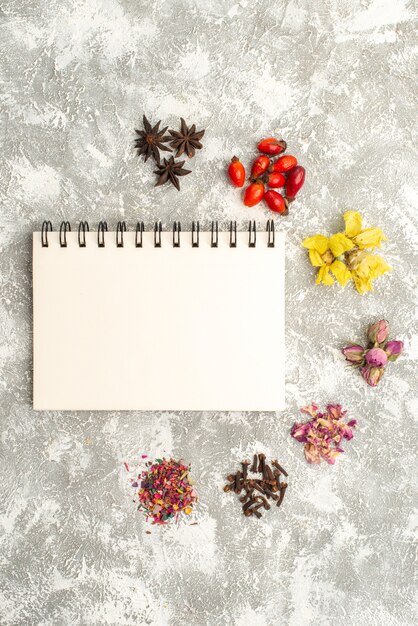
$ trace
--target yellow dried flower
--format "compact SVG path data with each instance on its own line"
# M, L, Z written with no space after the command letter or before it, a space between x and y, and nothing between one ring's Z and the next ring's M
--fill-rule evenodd
M346 226L345 233L354 243L359 249L372 248L381 246L381 242L387 240L382 230L378 228L369 228L362 230L362 218L359 212L348 211L344 213L344 219Z
M344 213L345 229L344 233L339 232L328 238L320 234L306 238L302 244L309 252L309 257L312 265L319 268L317 273L316 284L332 285L334 281L333 275L340 285L345 286L352 278L358 292L362 294L372 290L372 281L391 269L382 258L366 251L367 248L380 247L382 241L387 239L380 228L372 228L362 229L362 218L359 212L348 211Z
M347 263L349 268L350 266L353 280L358 292L362 295L368 291L373 291L372 281L385 273L392 270L380 256L364 253L364 256L359 260L351 261L349 255L347 255Z
M326 285L332 285L334 280L330 273L331 272L342 286L345 286L351 278L351 274L343 262L335 259L342 254L354 248L354 244L347 236L342 233L338 233L329 238L322 235L318 235L305 239L302 245L308 249L310 260L312 265L319 268L316 280L316 284L322 283Z

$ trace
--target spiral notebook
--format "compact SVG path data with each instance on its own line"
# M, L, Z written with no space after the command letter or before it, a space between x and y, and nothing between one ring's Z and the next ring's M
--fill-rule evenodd
M183 233L178 222L167 232L158 223L148 232L140 221L134 230L127 230L124 222L119 222L116 231L110 233L104 221L94 233L85 221L72 231L69 222L62 222L59 232L53 232L51 222L43 222L42 231L33 233L33 347L34 409L41 410L136 410L278 411L284 409L284 235L274 231L273 219L268 221L266 230L256 230L254 221L241 233L234 222L223 232L215 221L206 233L194 222L190 231Z

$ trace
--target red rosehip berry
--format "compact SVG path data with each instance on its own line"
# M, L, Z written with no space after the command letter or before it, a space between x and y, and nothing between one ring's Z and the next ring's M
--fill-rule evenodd
M287 179L285 187L286 197L289 201L293 201L295 197L303 185L305 178L305 168L299 165L290 170L288 173Z
M277 155L285 151L287 146L286 142L282 140L278 140L272 137L261 140L257 146L258 151L266 154L273 155Z
M287 172L293 168L297 165L297 160L295 156L289 155L284 155L278 158L272 165L272 171L277 171L282 173Z
M245 191L243 200L245 205L249 207L252 207L259 203L263 198L264 194L264 187L263 183L258 180L252 183L247 187Z
M269 208L271 210L280 214L285 215L288 213L288 205L286 200L281 194L276 191L272 190L268 190L264 195L264 200Z
M264 176L264 181L268 187L275 188L279 188L284 186L286 182L286 178L285 177L282 173L273 171L268 173Z
M231 160L231 162L228 167L228 176L232 184L237 187L241 187L244 185L246 173L243 165L239 159L235 155Z
M256 179L260 176L265 173L270 166L270 160L266 155L261 155L255 159L252 166L251 173L251 178Z

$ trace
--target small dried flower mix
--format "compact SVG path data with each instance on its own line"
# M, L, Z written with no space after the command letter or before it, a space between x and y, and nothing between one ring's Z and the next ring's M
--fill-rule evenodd
M322 457L328 464L334 464L338 455L344 451L341 446L344 439L351 440L353 436L353 428L357 425L357 420L352 420L346 423L341 419L346 415L347 411L343 411L341 405L337 404L328 404L324 413L319 412L317 404L312 404L300 410L301 412L310 415L311 419L308 422L302 423L295 422L291 430L291 436L298 441L304 444L305 457L309 464L319 464Z
M389 323L385 320L380 320L370 326L367 333L368 343L366 348L359 344L351 344L342 349L342 352L349 364L354 367L360 368L360 373L369 386L375 387L380 382L389 361L394 361L402 354L404 347L403 341L394 340L388 341L389 331Z
M283 476L287 478L288 474L284 468L275 460L271 461L272 468L266 461L266 455L262 454L254 454L253 462L247 461L241 462L242 469L234 474L227 475L228 484L224 485L224 492L234 492L239 495L243 491L245 492L239 499L242 505L243 514L247 517L253 517L262 518L261 509L267 510L271 508L269 501L270 499L274 501L277 507L281 507L288 484L282 478ZM262 479L248 476L248 472L255 474L261 474Z
M139 474L138 479L131 481L132 486L139 489L137 493L139 501L138 509L143 511L147 519L151 519L153 524L166 525L170 519L179 517L180 513L190 515L198 499L194 484L189 475L190 466L185 465L183 460L179 460L162 458L156 459L154 463L148 462L146 469Z

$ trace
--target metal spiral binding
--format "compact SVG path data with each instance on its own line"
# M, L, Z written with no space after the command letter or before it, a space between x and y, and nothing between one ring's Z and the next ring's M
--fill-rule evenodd
M89 232L89 225L87 221L81 221L78 228L78 241L79 247L86 247L86 231Z
M180 247L180 239L181 225L180 221L175 221L173 224L173 248L177 248Z
M229 244L231 248L236 248L237 246L237 228L236 221L231 221L230 224L230 242Z
M98 227L98 246L99 248L103 248L105 247L105 243L104 232L108 232L108 226L106 221L100 221Z
M41 233L41 237L42 247L47 247L49 246L48 239L48 232L52 232L52 225L51 221L44 221L42 225Z
M59 237L60 247L67 247L67 239L66 235L67 231L71 232L71 226L69 222L70 221L62 221L60 227Z
M196 224L194 220L192 223L192 247L194 248L199 247L199 241L200 225L198 220Z
M218 247L218 221L212 221L211 226L211 247Z
M116 246L119 248L124 246L123 233L126 232L126 225L125 221L119 221L117 225L116 236Z
M135 239L135 247L139 247L142 248L143 244L144 223L141 221L142 222L137 222L136 228Z
M249 240L248 245L251 249L256 247L256 225L255 220L251 221L250 219L249 224Z
M274 223L273 219L268 219L266 228L268 235L268 242L267 246L270 247L275 247L275 232Z
M80 221L78 228L78 247L86 247L86 232L90 231L88 221ZM59 230L59 245L63 248L67 247L67 233L71 231L71 224L67 221L62 221ZM267 248L275 247L275 225L273 219L269 219L266 224L267 240ZM172 244L175 249L181 247L181 221L173 221ZM116 247L124 247L124 234L127 230L126 221L118 221L116 232ZM200 221L192 221L191 244L194 249L200 246ZM248 247L256 248L257 229L255 220L250 220L248 227ZM211 248L217 248L219 244L219 226L217 220L211 222L210 239ZM41 232L41 241L42 247L49 247L48 235L53 229L51 221L43 221ZM97 239L97 244L99 248L105 247L105 232L108 232L108 226L106 221L100 221L98 226ZM135 247L143 248L144 221L137 221L135 235ZM237 247L237 222L231 220L229 227L229 245L232 249ZM154 223L154 247L158 248L162 247L162 223L159 221Z
M154 231L154 247L161 247L161 240L162 226L161 222L155 222Z

